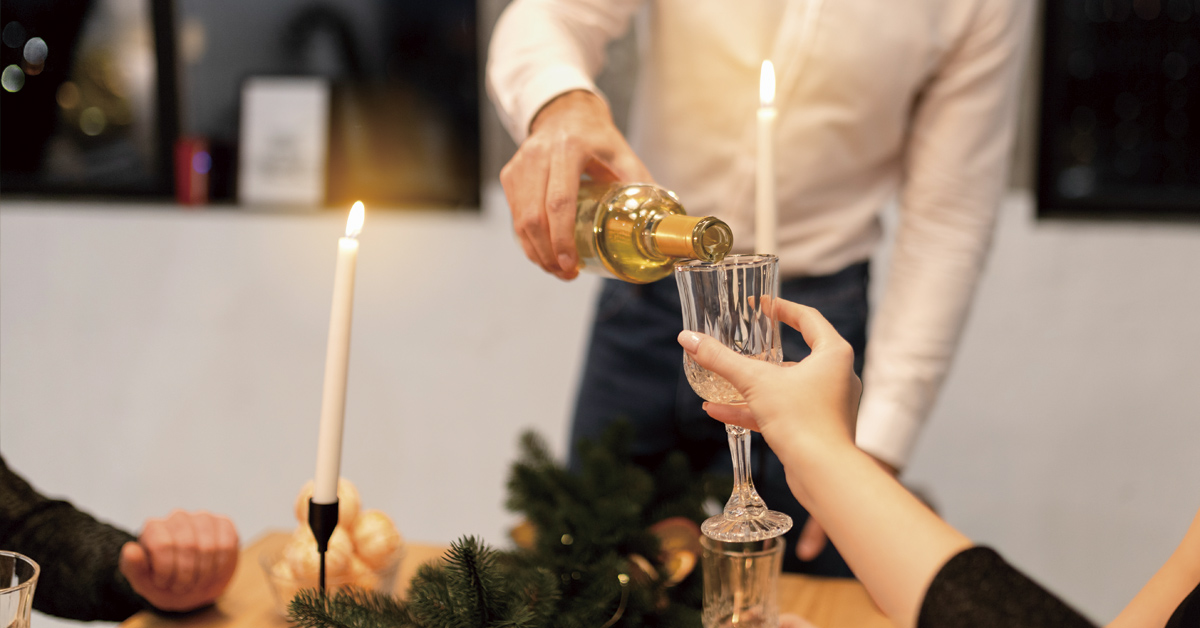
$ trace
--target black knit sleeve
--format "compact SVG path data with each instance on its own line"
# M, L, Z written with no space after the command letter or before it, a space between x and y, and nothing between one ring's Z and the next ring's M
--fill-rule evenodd
M1095 628L1094 624L1053 595L1009 565L993 550L983 547L974 547L959 553L946 563L934 578L924 598L918 620L918 628L956 628L969 626L976 628Z
M1200 582L1176 609L1166 624L1165 628L1195 628L1200 625Z
M49 499L40 494L23 479L11 471L0 456L0 548L26 555L39 564L41 572L34 598L34 609L51 615L78 620L121 621L149 605L132 589L118 568L119 551L125 542L135 540L129 533L98 521L65 501Z

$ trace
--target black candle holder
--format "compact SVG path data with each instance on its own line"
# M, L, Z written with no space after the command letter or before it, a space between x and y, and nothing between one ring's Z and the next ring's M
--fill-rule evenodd
M326 586L326 563L325 559L329 541L338 522L338 508L339 504L337 499L329 504L317 504L310 497L309 501L308 522L316 542L319 555L319 592L324 597Z

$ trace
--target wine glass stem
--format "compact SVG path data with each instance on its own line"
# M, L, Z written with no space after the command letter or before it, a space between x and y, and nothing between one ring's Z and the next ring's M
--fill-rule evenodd
M761 515L766 509L765 504L758 495L753 484L750 465L750 431L746 428L728 425L727 432L733 464L734 476L733 493L725 508L726 515L737 518Z

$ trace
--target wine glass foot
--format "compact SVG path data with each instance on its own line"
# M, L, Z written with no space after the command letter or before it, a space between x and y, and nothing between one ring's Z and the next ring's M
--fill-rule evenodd
M722 514L711 517L701 524L701 530L704 535L715 540L725 542L744 542L759 541L780 536L789 531L793 525L792 518L784 513L768 510L761 515L752 517L732 518Z

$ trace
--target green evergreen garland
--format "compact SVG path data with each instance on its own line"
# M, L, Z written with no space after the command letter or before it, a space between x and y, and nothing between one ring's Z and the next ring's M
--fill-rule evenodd
M698 523L702 520L704 499L729 494L728 483L709 478L698 483L682 454L671 454L652 472L633 463L629 451L632 431L628 424L619 424L608 431L600 443L580 444L581 472L573 473L553 459L543 441L531 432L521 437L521 455L510 474L508 508L524 515L536 531L533 548L498 552L474 537L465 537L454 543L442 563L421 566L411 582L408 600L399 600L385 594L358 590L342 591L326 599L314 590L301 591L291 602L288 619L298 628L579 628L700 626L701 580L699 565L679 583L671 585L660 558L660 542L649 526L669 517L683 517ZM652 567L651 574L640 567L633 557L642 556Z

